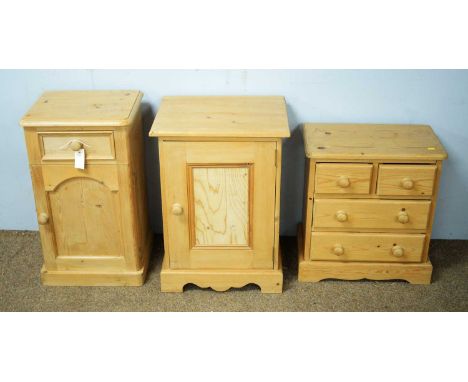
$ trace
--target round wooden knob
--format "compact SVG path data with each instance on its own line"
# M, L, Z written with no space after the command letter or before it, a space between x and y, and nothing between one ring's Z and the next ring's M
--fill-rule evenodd
M344 251L344 249L342 245L340 244L335 244L333 248L333 253L338 256L339 256L343 255Z
M83 146L82 142L81 142L77 140L72 140L74 141L71 141L69 146L73 151L77 151L81 149Z
M345 188L350 186L350 181L348 177L344 176L340 176L337 181L337 185L342 188Z
M404 211L400 211L398 214L397 218L399 222L403 224L408 223L409 219L408 213Z
M341 222L344 222L348 220L348 216L346 212L341 210L339 211L337 211L335 215L336 219Z
M176 203L172 205L172 213L175 215L181 215L183 212L183 207L178 203Z
M404 189L409 190L413 189L414 185L414 183L412 179L407 177L408 178L404 178L401 182L401 185Z
M395 245L397 246L393 246L391 251L393 256L398 257L402 257L404 254L404 250L401 246Z
M38 216L38 223L41 225L47 224L49 220L49 216L45 213L40 213Z

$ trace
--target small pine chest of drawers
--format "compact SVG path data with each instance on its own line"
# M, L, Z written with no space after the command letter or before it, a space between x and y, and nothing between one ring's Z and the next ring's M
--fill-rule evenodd
M185 285L190 283L204 288L209 287L218 291L224 291L232 287L242 287L249 283L257 284L263 293L281 293L283 282L279 249L279 214L282 138L290 136L284 97L221 97L164 97L149 136L159 137L159 152L165 253L161 275L161 291L166 292L182 292Z
M432 266L428 256L428 252L442 164L447 154L430 126L422 125L314 124L304 124L303 130L306 164L305 198L303 213L303 224L298 228L299 281L317 281L328 278L349 280L364 279L382 280L391 279L401 279L417 284L429 284L431 280Z
M21 120L24 130L32 180L44 262L41 272L41 279L44 285L142 285L145 278L152 238L147 218L142 129L140 105L142 93L138 91L62 91L44 93Z

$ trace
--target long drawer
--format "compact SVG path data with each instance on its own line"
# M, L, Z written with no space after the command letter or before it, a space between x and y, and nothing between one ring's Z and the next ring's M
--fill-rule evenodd
M380 200L358 199L316 199L314 205L313 227L318 228L379 229L414 229L423 230L427 228L428 219L431 201L425 200Z
M342 261L396 262L417 262L421 261L425 239L425 234L396 234L374 233L318 232L312 232L311 240L310 255L311 260Z

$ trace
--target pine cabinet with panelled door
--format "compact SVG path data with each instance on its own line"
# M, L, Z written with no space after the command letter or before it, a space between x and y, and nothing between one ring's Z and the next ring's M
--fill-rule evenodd
M303 131L306 159L306 180L303 223L298 229L299 261L299 281L317 281L328 278L341 279L402 279L413 283L430 284L432 268L428 253L442 163L447 154L430 126L421 125L311 124L304 124Z
M208 287L221 291L251 283L260 285L262 292L282 292L282 274L278 240L281 161L281 138L288 137L289 133L285 101L283 97L164 97L149 136L159 137L159 152L165 253L161 275L161 290L167 292L182 292L184 285L191 283L201 287Z
M135 91L65 91L44 93L22 119L29 159L44 261L41 273L42 282L47 285L141 285L145 278L152 236L149 230L147 219L140 104L142 93Z

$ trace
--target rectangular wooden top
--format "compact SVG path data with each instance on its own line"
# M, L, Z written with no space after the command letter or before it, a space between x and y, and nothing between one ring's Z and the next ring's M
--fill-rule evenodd
M285 99L280 96L170 96L163 99L149 135L163 137L228 137L277 138L290 136Z
M323 160L330 159L338 159L349 160L364 159L389 160L394 159L417 160L441 160L447 158L447 153L429 125L404 125L382 124L334 124L308 123L303 126L304 143L306 156L310 158Z
M51 91L45 92L24 116L21 121L22 127L33 126L37 127L44 126L125 126L129 124L134 107L138 106L143 94L139 91L121 90L117 91Z

